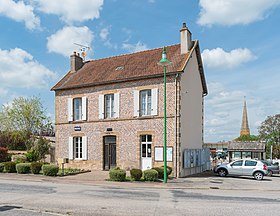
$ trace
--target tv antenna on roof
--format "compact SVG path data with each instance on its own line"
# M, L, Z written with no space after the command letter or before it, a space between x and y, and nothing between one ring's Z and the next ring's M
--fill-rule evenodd
M73 43L76 45L80 47L81 54L83 58L84 62L85 60L85 58L87 54L87 51L91 49L89 48L91 47L87 46L77 43Z

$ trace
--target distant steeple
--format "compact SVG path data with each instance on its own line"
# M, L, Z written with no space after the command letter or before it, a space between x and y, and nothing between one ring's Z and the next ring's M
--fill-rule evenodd
M250 135L250 131L248 121L247 111L246 104L246 97L244 97L244 103L243 114L241 128L240 132L240 136L245 135Z

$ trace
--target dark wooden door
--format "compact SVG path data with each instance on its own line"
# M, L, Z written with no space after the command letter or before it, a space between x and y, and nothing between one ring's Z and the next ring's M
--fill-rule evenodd
M114 136L108 136L104 137L104 170L110 170L112 168L116 167L116 137Z

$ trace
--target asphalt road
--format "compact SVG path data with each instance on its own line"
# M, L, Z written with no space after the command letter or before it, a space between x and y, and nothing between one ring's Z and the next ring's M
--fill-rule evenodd
M215 216L240 215L248 216L253 215L279 215L280 209L280 178L272 178L265 182L258 182L257 188L252 188L239 190L238 185L242 185L255 183L256 182L246 178L212 178L213 184L220 184L219 180L234 186L236 188L226 189L211 189L167 188L139 187L135 188L129 187L116 187L106 185L102 186L67 183L47 182L42 181L38 182L0 179L0 215L10 216L25 215L31 216L36 215L42 216L55 215L134 215L153 215L157 216L168 215L211 215ZM273 188L267 188L270 182ZM264 189L261 185L265 185Z

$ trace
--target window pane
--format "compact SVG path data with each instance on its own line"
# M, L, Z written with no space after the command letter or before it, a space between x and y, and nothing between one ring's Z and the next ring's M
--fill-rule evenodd
M142 135L141 137L141 141L144 142L146 141L146 135Z
M147 101L147 115L151 115L151 90L148 90L147 93L148 94Z
M82 110L82 99L80 98L76 98L73 100L74 106L74 110L73 108L74 115L73 113L74 119L75 120L81 120Z
M148 142L152 142L152 135L147 135L147 140Z
M244 161L237 161L233 163L232 166L242 166L242 162Z
M148 156L149 157L151 157L151 144L147 144L148 148L147 150Z
M142 144L142 157L146 157L146 144Z
M245 161L245 166L256 166L257 162L255 161Z
M114 94L107 94L109 95L105 95L105 118L110 118L114 117Z

